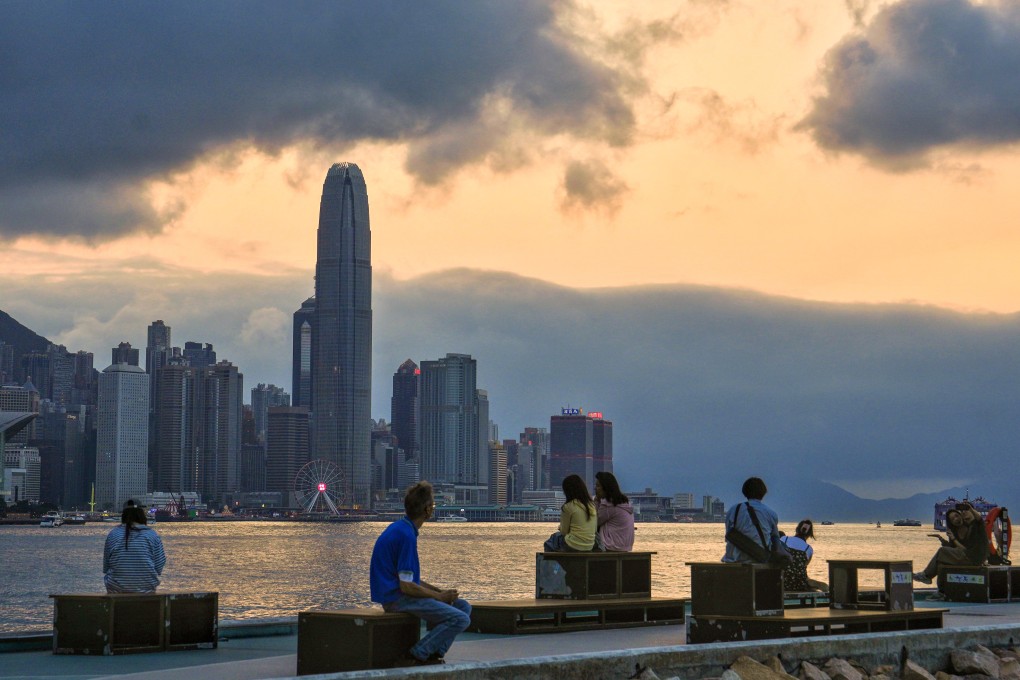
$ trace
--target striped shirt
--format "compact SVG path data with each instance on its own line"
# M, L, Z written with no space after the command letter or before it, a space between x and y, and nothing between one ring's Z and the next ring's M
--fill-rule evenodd
M161 539L155 531L143 525L133 525L129 541L125 547L126 525L121 525L110 531L105 542L103 566L104 580L108 592L153 592L160 582L159 578L165 565L166 559Z

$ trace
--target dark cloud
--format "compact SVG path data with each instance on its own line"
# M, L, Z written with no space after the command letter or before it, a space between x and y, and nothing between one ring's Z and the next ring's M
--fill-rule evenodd
M882 8L861 33L847 37L827 54L822 76L825 93L814 101L813 109L799 125L827 150L861 154L874 164L898 171L927 165L930 151L946 147L989 148L1016 143L1020 138L1020 7L1012 2L977 3L966 0L907 0Z
M32 232L105 237L130 227L151 228L159 221L117 190L106 198L78 204L58 192L37 200L44 187L71 187L70 195L94 193L100 187L136 188L140 182L184 170L204 155L243 143L270 153L301 139L319 146L340 146L363 140L410 142L409 170L426 183L435 183L464 165L489 160L497 166L513 163L505 132L509 125L533 135L568 135L618 147L630 143L635 119L622 90L633 79L591 57L557 19L573 10L569 0L505 2L279 2L230 0L216 3L14 3L5 6L0 28L0 236ZM31 204L46 208L33 217Z
M580 291L506 274L458 270L402 282L375 274L373 415L388 419L392 374L405 359L435 359L449 352L469 353L478 360L479 386L486 389L502 436L515 437L524 426L549 426L549 417L568 404L604 412L614 422L616 469L629 488L652 486L661 491L734 492L752 471L770 480L807 478L860 483L869 480L1009 480L1020 476L1020 404L1015 397L1020 379L1020 315L968 315L911 305L840 305L802 302L740 291L673 286ZM277 277L200 277L150 269L149 277L70 279L60 284L25 278L6 284L2 308L37 333L97 352L97 366L110 358L109 349L124 339L144 347L146 325L158 317L172 326L175 345L190 340L214 343L219 355L238 364L249 388L260 381L290 387L290 315L311 292L311 273L299 272ZM920 489L903 481L903 496ZM82 309L69 319L65 309Z
M563 192L562 208L569 210L577 208L588 209L596 209L611 213L615 212L620 206L623 196L629 189L628 185L605 164L597 159L571 161L566 167L562 186Z

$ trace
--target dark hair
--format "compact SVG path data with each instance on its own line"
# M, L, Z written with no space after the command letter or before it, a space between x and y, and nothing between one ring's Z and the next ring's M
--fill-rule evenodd
M742 488L742 494L748 499L760 500L764 498L767 493L767 487L765 483L761 478L755 477L751 477L744 482Z
M147 517L143 508L131 504L125 506L122 512L121 521L124 526L124 541L125 549L129 544L129 540L130 532L135 524L147 525Z
M796 536L803 539L811 538L814 539L813 526L812 520L808 518L800 521L797 525L795 532Z
M429 505L433 503L433 489L431 484L427 481L421 481L408 488L405 494L404 503L405 510L408 516L413 520L427 515Z
M587 519L591 519L591 511L594 504L586 484L580 476L575 474L567 476L563 481L562 486L566 500L563 507L575 500L579 501L585 509Z
M614 506L629 502L629 498L622 493L618 481L612 473L607 471L601 471L595 474L596 479L602 488L605 499L609 501Z

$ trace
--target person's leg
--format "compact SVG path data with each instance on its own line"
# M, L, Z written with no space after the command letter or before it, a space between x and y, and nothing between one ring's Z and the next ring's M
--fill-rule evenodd
M431 598L421 598L403 597L388 606L387 611L398 611L412 614L424 620L431 629L410 651L410 655L423 662L433 655L440 657L444 656L458 634L464 631L470 623L471 605L462 599L455 600L452 606Z
M549 539L546 540L543 547L545 552L577 552L567 544L563 535L558 531L551 535Z

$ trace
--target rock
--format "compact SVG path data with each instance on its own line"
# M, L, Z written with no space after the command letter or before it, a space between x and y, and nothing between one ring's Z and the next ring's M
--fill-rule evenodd
M784 675L788 675L784 667L783 666L782 662L778 656L771 656L764 664L773 671L780 674Z
M802 661L800 668L800 678L803 680L831 680L830 676L819 668L807 661Z
M865 675L851 665L848 661L834 657L828 660L822 669L828 674L832 680L865 680Z
M943 671L937 671L935 675L935 680L962 680L960 677Z
M721 680L740 680L740 675L735 671L728 669L724 671L724 672L720 679Z
M872 676L879 675L883 675L891 677L894 677L898 675L898 667L890 664L887 664L876 667L872 672Z
M660 680L658 675L649 667L642 667L638 663L635 668L635 673L630 676L628 680Z
M1000 680L1020 680L1020 660L1014 657L1000 657L1000 669L999 676Z
M986 648L980 647L978 651L972 651L964 649L954 649L950 655L951 666L958 674L963 676L976 674L990 676L997 679L999 675L999 661L997 656Z
M731 665L729 670L735 672L741 680L796 680L784 671L777 671L747 656L741 656L735 661ZM723 680L729 680L724 672ZM779 667L782 667L780 662Z
M903 680L935 680L934 676L924 668L916 663L908 659L905 664L902 676Z
M868 680L894 680L894 677L886 674L873 674L869 676Z

